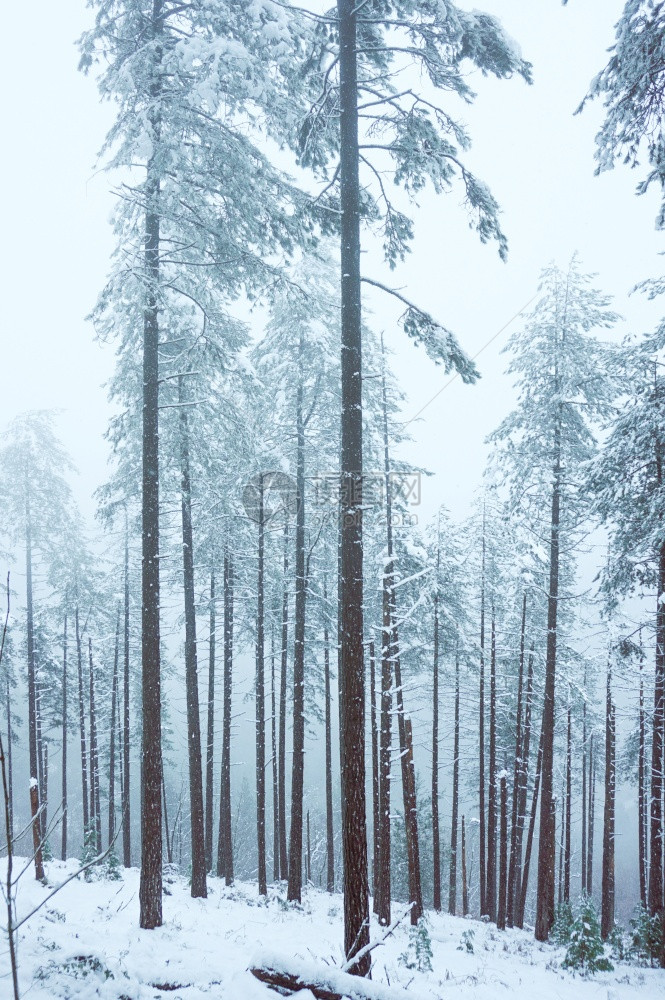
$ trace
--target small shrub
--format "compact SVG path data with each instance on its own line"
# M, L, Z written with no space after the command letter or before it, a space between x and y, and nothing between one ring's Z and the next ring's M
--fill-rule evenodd
M554 944L561 946L566 946L569 944L574 922L574 915L570 902L565 902L556 907L555 920L550 934L550 938Z
M460 944L458 945L457 950L464 951L471 954L474 954L474 932L471 928L462 933Z
M416 926L412 926L409 931L409 940L407 948L399 957L398 961L408 969L423 972L432 971L432 949L430 936L425 916L421 917Z
M613 965L605 955L604 945L601 938L598 917L594 906L590 898L585 895L582 899L579 913L573 923L563 967L586 974L591 974L601 971L613 971Z
M104 863L102 870L102 877L109 881L117 881L122 879L120 864L118 857L113 850L108 855Z
M651 916L646 908L641 905L637 908L635 917L630 920L631 937L630 956L639 961L651 965L654 961L659 959L662 947L663 937L663 927L661 919L657 915Z

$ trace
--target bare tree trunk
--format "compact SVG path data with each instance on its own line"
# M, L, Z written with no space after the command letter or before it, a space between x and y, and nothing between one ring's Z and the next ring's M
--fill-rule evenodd
M651 771L650 806L649 906L651 916L658 915L662 922L665 918L663 895L663 769L665 765L663 738L665 722L665 543L662 543L659 556L658 587L658 599L656 617L656 651Z
M457 899L457 838L459 797L460 715L459 651L458 645L455 664L455 691L453 769L450 865L449 874L449 891L448 910L451 915L455 915Z
M207 898L205 834L200 714L199 704L195 599L194 586L194 560L188 418L181 376L178 390L180 428L181 492L183 575L185 615L185 660L190 802L191 844L192 861L191 894L193 898Z
M640 897L642 908L647 909L647 812L648 808L646 790L646 728L644 695L643 664L642 658L640 658L639 713L639 746L638 769L638 854Z
M329 893L334 892L334 840L333 815L332 762L332 736L331 701L330 653L327 611L327 588L324 576L324 601L326 605L324 624L324 659L325 703L325 741L326 763L326 846L327 868L326 888ZM374 651L372 646L370 650L370 659L374 664Z
M162 925L162 788L160 621L159 524L159 297L160 263L160 207L159 142L153 141L154 148L148 163L145 190L145 266L146 292L143 339L142 530L142 755L140 914L140 926L147 930ZM150 85L151 106L149 117L153 136L159 137L161 125L159 105L161 96L162 48L165 15L164 0L153 0L149 29L153 52Z
M466 851L465 818L463 814L461 822L461 864L462 886L462 914L465 918L469 911Z
M281 643L280 693L279 698L279 750L278 771L279 793L279 836L280 876L282 880L288 879L288 866L286 808L286 722L288 655L288 613L289 609L288 592L288 574L289 564L288 557L289 529L288 520L285 516L284 533L283 575Z
M490 721L489 744L488 793L488 817L487 832L486 907L487 913L492 921L496 921L496 884L497 880L496 865L497 823L496 745L496 628L494 603L492 599L491 618L490 686Z
M33 833L35 860L35 879L43 881L44 875L41 846L42 835L39 811L40 806L38 745L37 738L36 679L34 637L33 588L32 573L32 526L29 493L26 482L26 601L27 635L29 740L30 790L30 800L33 823Z
M432 718L432 779L431 800L432 822L433 862L433 904L435 911L439 912L441 908L441 866L440 843L439 804L439 784L438 780L439 762L439 611L438 606L439 596L437 588L434 595L434 628ZM439 560L437 552L437 565Z
M487 855L486 832L485 795L485 586L486 582L485 577L486 544L485 535L485 509L483 505L482 544L481 584L480 633L479 693L479 881L479 907L481 916L487 915Z
M519 929L523 927L530 870L531 857L537 810L541 778L543 747L543 735L541 726L540 744L539 744L533 790L531 810L524 861L522 881L520 893L519 918L515 922Z
M173 864L173 857L169 826L167 798L164 772L162 768L162 781L161 785L162 789L163 816L165 839L167 850L167 864Z
M275 652L274 631L271 627L271 748L272 782L273 793L272 798L273 824L273 881L280 881L279 831L279 806L278 783L277 738L276 696L275 679Z
M124 584L124 653L123 676L123 788L122 792L123 832L123 863L126 868L131 867L131 811L130 788L130 599L129 576L129 533L127 515L125 511L125 561Z
M356 19L356 0L337 0L339 41L339 57L341 261L341 494L339 560L339 660L342 838L345 925L344 947L348 960L369 944L369 895L367 849L365 777L365 706L363 641L362 420L362 342L360 274L360 207ZM371 958L368 952L353 967L354 973L363 976L370 973Z
M260 895L267 895L266 844L265 823L265 689L264 666L265 649L264 624L264 572L265 550L265 502L263 473L259 478L258 553L257 605L255 697L256 717L256 784L257 806L257 850L258 890Z
M230 767L233 649L234 582L233 577L233 562L225 548L224 561L224 666L223 693L224 697L223 714L222 749L220 792L220 810L217 867L217 876L224 876L227 886L233 885L234 875L231 818L231 771Z
M306 882L311 885L311 848L310 825L310 814L308 809L306 816L306 822L307 838L306 845L307 849L306 860Z
M306 605L305 530L305 426L303 410L303 385L300 379L297 390L296 415L297 459L296 476L296 501L295 602L293 683L293 745L289 858L287 900L301 902L302 880L303 812L305 734L304 705L304 661ZM303 349L303 339L301 335L300 346L301 356ZM362 680L364 689L364 673Z
M581 875L582 893L586 894L587 878L587 843L588 827L587 804L587 706L586 702L587 696L587 668L585 662L583 683L584 695L582 710L582 810Z
M519 817L519 808L521 788L523 743L524 738L522 728L523 690L527 595L525 591L523 597L520 636L520 644L516 714L515 760L514 765L511 820L511 838L507 893L506 922L508 927L512 927L514 923L515 899L517 882L516 874L519 864L518 855ZM521 842L519 848L521 852Z
M507 781L505 770L500 776L500 823L499 846L499 884L497 918L497 928L502 930L506 928L507 877L507 858L508 854L507 843Z
M89 704L90 726L90 827L94 831L96 851L100 855L102 848L101 819L99 778L99 752L98 748L93 659L91 638L89 635L88 640L89 666Z
M379 738L376 703L376 662L374 642L369 642L370 679L370 718L372 761L372 793L373 815L373 858L372 871L373 905L374 913L378 916L379 899L378 894L379 865L380 825L379 790Z
M207 707L206 773L205 826L205 841L206 867L208 872L212 872L213 838L213 809L214 787L214 721L215 699L216 614L215 597L215 570L213 565L211 569L210 584L209 629L209 657Z
M108 846L112 844L115 834L115 780L116 758L116 717L118 701L118 676L120 629L120 609L118 609L115 644L113 674L112 679L109 761L108 808Z
M67 613L65 610L63 640L62 704L62 757L61 761L62 777L62 802L61 857L63 861L67 858L68 800L67 793L67 739L68 717L68 684L67 669L68 663L67 659L68 653L68 620ZM9 684L7 684L7 695L8 717L9 721ZM7 735L11 736L10 730Z
M588 842L587 861L587 894L590 898L593 888L593 857L594 835L595 805L595 799L596 769L594 754L594 739L593 734L591 736L589 758L589 822Z
M567 741L566 766L565 822L564 871L563 899L565 903L570 903L571 863L571 832L572 810L572 734L571 709L569 704L567 716Z
M75 630L77 651L79 716L82 787L83 831L83 837L84 843L88 833L88 829L90 820L89 813L87 752L85 714L82 656L82 643L79 622L79 609L77 603L75 611Z
M612 932L614 925L615 895L615 712L611 690L611 667L608 662L606 698L605 796L604 801L603 836L602 896L601 903L601 936L605 941Z
M559 419L555 427L554 452L555 456L551 507L550 558L544 703L542 730L542 786L540 818L535 938L540 941L546 941L554 920L555 844L555 821L553 787L555 709L555 682L557 647L557 621L558 615L561 482L561 428Z
M386 592L384 586L383 599L383 623L381 657L380 745L379 752L379 866L377 915L381 925L390 927L391 919L391 829L390 818L391 796L392 706L392 690L391 637Z

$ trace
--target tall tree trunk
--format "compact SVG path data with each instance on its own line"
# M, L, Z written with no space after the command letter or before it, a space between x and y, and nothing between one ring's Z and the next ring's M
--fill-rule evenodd
M438 606L439 596L437 588L434 595L434 629L432 715L432 777L431 800L432 822L433 864L433 904L435 911L439 912L441 908L441 866L440 843L439 804L439 657L439 611ZM439 560L437 553L437 565Z
M571 863L571 832L572 810L572 730L571 709L569 704L567 716L566 776L565 815L565 828L566 832L564 850L564 877L563 898L565 903L570 903Z
M516 872L519 865L518 854L518 846L519 808L521 788L523 744L524 739L522 727L523 695L523 684L525 649L527 595L525 591L523 595L520 635L520 650L519 655L515 750L511 815L511 838L507 893L506 922L508 927L514 926L515 895L517 882ZM521 852L521 842L519 846Z
M481 586L480 631L479 697L479 907L481 917L488 914L486 897L487 875L486 815L485 810L485 588L486 582L485 575L486 553L485 526L485 507L483 505L482 541Z
M162 765L161 722L159 518L159 293L160 267L160 160L159 139L161 124L159 104L161 96L162 48L165 15L164 0L153 0L149 31L153 46L153 64L150 68L150 86L151 108L148 115L153 137L153 152L148 162L145 189L145 267L146 291L143 338L142 531L142 757L140 915L140 926L146 930L162 925L162 808L161 797Z
M233 574L233 562L226 548L224 558L224 668L223 689L224 701L223 708L222 753L220 791L220 814L217 863L217 876L224 876L227 886L233 885L234 873L231 816L231 770L230 766L233 654L234 583Z
M99 756L94 679L94 671L91 636L88 640L89 666L89 702L90 724L90 826L94 831L96 850L99 855L102 849L100 794Z
M365 783L365 710L363 636L362 425L362 346L360 268L360 208L356 20L356 0L337 0L339 41L340 187L341 235L341 489L339 572L339 659L342 843L344 890L344 949L349 960L369 944L369 907ZM364 976L370 972L371 960L368 952L353 967L353 973Z
M263 473L259 478L258 555L257 603L255 693L256 723L256 785L257 807L257 850L258 890L260 895L267 895L266 845L265 820L265 673L264 668L265 646L264 623L264 572L265 550L265 502Z
M379 903L378 894L380 827L379 790L379 738L376 701L376 659L374 642L369 642L370 681L370 721L372 760L373 852L372 875L373 906L374 912L378 916L378 907Z
M197 667L197 648L194 580L194 561L188 416L184 396L182 376L179 380L180 427L181 493L183 572L185 619L185 660L190 802L191 842L192 861L191 894L193 898L207 898L204 804L199 701Z
M587 852L587 886L586 891L588 896L592 896L593 884L593 857L594 835L595 801L596 767L594 753L594 739L593 734L591 736L589 758L589 818L588 822L589 826Z
M274 630L271 628L271 754L273 795L272 796L273 826L273 881L278 881L280 877L279 832L279 806L278 783L277 738L276 696L275 677L275 653Z
M123 675L123 789L122 797L123 859L124 868L131 867L131 813L130 790L130 599L129 576L129 532L127 514L125 510L125 561L124 584L124 652Z
M492 599L491 618L490 683L490 721L489 744L488 781L488 813L487 834L486 905L487 913L492 921L496 921L496 890L497 884L496 861L497 831L497 790L496 767L496 628L494 603Z
M544 702L542 728L542 786L540 815L535 936L538 941L546 941L554 920L555 849L556 824L554 810L553 783L555 708L555 682L557 647L557 620L558 616L561 484L561 426L558 418L554 433L554 460L550 529L550 560Z
M518 928L523 927L531 863L531 858L538 803L541 778L543 747L543 734L541 726L541 730L534 781L530 818L524 860L522 880L520 889L519 918L515 922Z
M37 739L36 681L34 635L33 588L32 569L32 526L29 491L26 484L26 537L26 606L27 628L28 692L30 789L30 800L33 825L33 840L35 859L35 878L40 881L44 879L44 873L41 848L42 834L39 810L40 804L38 746Z
M384 586L383 597L383 622L381 656L380 744L379 751L379 863L377 916L381 925L389 926L391 922L391 826L390 821L391 791L392 709L392 687L391 634L386 591Z
M461 825L461 864L462 886L462 916L466 917L469 911L468 893L466 850L465 816L462 814Z
M297 449L296 472L296 503L295 590L294 652L293 677L293 746L291 796L291 814L287 900L301 902L302 882L304 759L305 748L304 689L305 684L304 669L306 602L305 529L305 426L303 410L303 385L301 379L298 383L296 405L296 431ZM300 355L302 356L304 345L301 334L300 345Z
M584 697L582 711L582 803L581 872L582 893L586 894L587 876L587 845L588 825L587 802L587 706L586 702L587 696L587 667L585 662L583 683Z
M115 644L113 674L112 678L111 711L109 755L108 815L108 845L111 845L115 836L115 781L116 759L116 717L118 701L118 676L120 629L120 609L118 609Z
M163 817L165 840L167 851L167 863L172 864L173 860L172 845L171 845L169 824L167 796L165 782L164 770L162 768L162 781L161 785L162 789Z
M89 814L87 748L86 734L82 655L82 640L79 622L79 609L77 604L75 610L75 631L77 651L79 719L82 785L83 833L84 843L87 837L90 818Z
M457 902L457 844L458 822L459 793L460 733L460 693L459 670L459 644L456 653L455 672L454 735L452 805L450 862L449 877L449 891L448 910L451 915L455 915Z
M334 839L333 814L332 761L332 730L330 656L329 633L327 611L327 587L324 575L324 601L326 606L324 624L324 671L325 693L325 742L326 764L326 846L327 868L326 888L329 893L334 893ZM370 660L374 671L374 651L373 644L370 648Z
M660 547L658 578L658 599L656 617L656 643L654 705L652 733L652 749L650 791L650 829L649 834L650 844L649 867L649 911L652 916L658 915L661 920L665 919L663 895L663 768L665 764L663 741L665 722L665 541Z
M411 723L405 716L399 645L399 633L397 623L397 607L394 574L392 522L391 467L390 463L385 368L385 357L382 338L381 342L383 359L382 395L384 448L384 471L386 500L387 556L383 578L384 643L388 660L394 671L402 779L404 814L409 886L409 897L411 904L411 923L415 926L423 913L423 907L420 868L415 772Z
M288 589L288 576L289 562L288 558L289 528L288 520L285 516L284 533L282 610L281 635L281 659L280 674L278 772L279 794L279 836L280 878L285 881L288 877L288 866L286 810L286 722L288 655L288 614L289 610Z
M647 811L648 807L646 792L646 727L644 695L643 666L643 661L640 657L639 714L639 747L638 770L638 854L640 897L642 908L647 909Z
M61 761L62 775L62 802L61 857L63 861L67 858L68 807L67 786L67 739L68 717L68 678L67 674L68 660L68 621L67 612L65 611L64 621L63 644L62 703L62 757ZM9 718L9 685L7 685L7 694L8 716Z
M215 570L213 565L210 578L209 633L209 657L207 707L206 773L205 822L205 839L206 867L208 872L212 872L213 836L213 803L214 781L214 721L215 699L216 612L215 601Z
M506 925L507 877L508 838L507 833L507 785L506 772L502 771L500 778L500 822L499 845L499 883L497 917L497 929L505 930Z
M606 732L603 833L603 856L601 906L601 937L605 940L609 937L614 926L615 894L615 713L611 689L611 667L608 662L606 696Z

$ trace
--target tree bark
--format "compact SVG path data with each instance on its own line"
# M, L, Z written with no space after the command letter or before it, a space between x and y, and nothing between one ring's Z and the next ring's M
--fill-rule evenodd
M116 759L116 717L118 701L118 676L120 629L120 609L118 609L115 643L113 673L112 678L111 711L109 750L109 774L108 797L108 846L112 844L115 834L115 781Z
M469 911L466 851L465 818L463 814L461 822L461 864L462 886L462 916L466 917Z
M265 501L263 473L259 478L258 556L256 651L255 688L256 729L256 784L257 806L257 852L258 890L260 895L267 895L266 844L265 821L265 684L264 667L265 647L264 624L264 573L265 551Z
M486 876L486 909L490 919L495 922L497 917L496 900L497 877L496 866L497 824L496 748L496 628L494 603L492 599L491 616L490 682L490 721L489 744L488 781L487 863Z
M362 423L362 346L360 268L360 205L356 25L356 0L337 0L339 41L339 64L341 263L341 498L339 551L339 671L343 877L344 881L344 949L348 959L352 958L369 943L369 901L365 785L365 710L363 636ZM363 976L370 974L371 956L367 954L353 966L355 974Z
M433 904L435 911L440 912L441 908L441 866L440 843L439 802L439 784L438 780L439 762L439 611L438 607L439 595L437 590L434 595L434 629L432 715L432 777L431 800L432 822L433 864Z
M506 921L508 927L512 927L514 923L515 895L517 882L516 873L519 865L518 856L518 845L519 809L521 786L523 743L524 738L522 729L523 691L527 595L525 591L523 595L520 635L520 643L516 716L515 760L514 765L511 820L511 837L507 892Z
M223 710L222 749L220 792L220 810L217 867L217 876L224 876L227 887L233 884L234 874L231 817L231 771L230 767L233 653L234 580L233 575L233 561L225 548L224 561L224 667L223 690L224 699Z
M572 810L572 730L571 709L569 705L567 716L566 776L565 815L564 873L563 899L565 903L570 903L571 863L571 832Z
M601 907L601 937L605 941L612 932L614 925L615 895L615 711L612 699L611 686L611 667L608 663L606 695L606 729L603 840L603 853Z
M333 814L332 761L332 729L329 631L327 613L327 588L324 576L324 601L326 606L324 624L325 719L326 786L326 846L327 868L326 888L329 893L333 893L335 888L334 869L334 839ZM370 658L373 665L374 659L373 645L370 649Z
M26 483L26 523L25 527L26 549L26 601L27 635L29 740L30 792L31 813L33 820L33 835L35 859L35 878L40 881L44 879L41 845L42 836L39 810L40 804L38 747L37 736L36 683L34 635L33 588L32 569L32 526L29 490Z
M508 855L507 832L507 781L505 771L500 778L500 823L499 846L499 883L497 917L497 928L505 931L506 925L507 881L507 859Z
M143 337L142 534L142 762L140 912L140 926L146 930L162 926L162 788L160 624L159 521L159 333L160 227L160 196L159 153L162 42L165 14L163 0L153 0L149 30L153 45L153 63L151 70L149 119L154 137L154 150L148 162L145 190L145 268L146 290Z
M130 787L130 599L129 576L129 534L127 514L125 511L125 562L124 585L124 653L123 676L123 791L122 796L123 828L123 863L126 868L131 867L131 810Z
M209 626L209 658L207 704L206 776L205 821L205 846L207 871L212 872L213 836L214 761L214 720L215 698L216 612L215 599L215 570L213 565L211 569L210 584Z
M184 602L185 610L185 660L190 800L191 843L192 861L191 894L193 898L207 898L204 803L198 682L196 620L194 584L194 562L189 435L187 408L184 404L183 381L180 377L178 391L180 422L181 498Z
M65 610L64 622L63 643L62 703L62 758L61 762L62 774L62 803L61 856L63 862L67 857L68 808L67 767L67 738L68 716L68 679L67 675L68 659L68 616ZM7 684L7 703L9 720L9 684Z
M459 671L459 645L456 652L455 672L454 738L453 759L452 813L451 822L451 836L448 910L451 915L455 915L457 902L457 845L459 794L460 734L460 694Z
M584 695L582 710L582 826L581 849L582 856L581 861L581 875L582 893L586 894L587 876L587 845L588 825L587 802L587 706L586 702L587 696L587 668L585 663L583 683Z
M77 652L79 717L81 763L82 779L83 838L84 843L88 833L90 819L89 814L87 748L86 734L82 655L82 642L79 623L79 609L77 604L75 610L75 631Z
M372 881L374 913L378 916L379 896L378 891L379 869L380 831L379 782L379 736L376 703L376 662L374 642L369 642L370 681L370 719L372 762L373 847Z
M519 919L515 921L518 928L523 928L531 860L532 849L539 795L541 777L543 750L543 734L541 726L541 732L535 773L530 817L524 861L522 881L520 890Z
M660 547L658 575L658 599L656 617L656 643L654 705L652 733L652 751L650 789L650 822L649 887L649 911L652 916L658 915L662 921L665 917L663 894L663 769L665 765L663 739L665 718L665 542Z
M273 793L272 797L273 819L273 881L280 881L279 827L279 804L278 781L277 740L277 730L275 672L275 654L274 631L271 628L271 756Z
M289 562L288 557L289 529L288 520L285 516L284 533L282 611L281 634L281 660L280 671L278 772L279 792L279 834L280 878L285 881L288 877L288 866L286 810L286 728L288 649L288 613L289 609L288 592L288 576Z
M485 583L486 546L485 533L485 509L483 505L482 540L481 584L480 630L479 698L479 907L481 917L488 914L486 897L487 873L486 815L485 810Z
M648 882L647 861L647 812L648 808L646 790L646 725L644 695L643 662L640 657L639 712L639 746L638 769L638 856L640 895L641 906L647 910L647 886Z
M544 702L542 729L542 786L540 818L535 938L540 941L547 941L554 919L555 853L555 823L553 785L555 706L555 682L557 647L557 620L558 616L561 483L561 430L560 418L555 427L553 484L552 491L550 530L550 557Z
M295 589L294 653L293 674L293 748L291 794L291 812L287 900L300 902L302 891L303 813L305 733L304 704L304 661L305 639L306 597L305 536L305 427L303 409L303 385L300 379L297 390L296 411L296 430L297 450L296 473L296 503ZM300 346L301 357L303 350L303 339L301 335Z
M383 596L383 624L381 654L380 746L379 751L379 866L377 915L381 926L389 926L391 922L391 825L390 821L391 793L392 711L392 669L390 645L391 641L385 586Z
M102 844L100 796L99 756L95 697L94 672L91 637L88 636L89 672L89 705L90 727L90 826L94 833L97 853L101 854Z
M586 891L589 898L592 894L593 884L593 857L594 835L595 805L595 789L596 777L594 751L594 739L593 734L591 736L589 758L589 818L588 822L589 826L587 852L587 887Z

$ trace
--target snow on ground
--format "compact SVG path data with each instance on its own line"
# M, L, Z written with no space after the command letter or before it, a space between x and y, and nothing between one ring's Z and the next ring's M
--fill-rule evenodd
M240 884L228 889L219 879L210 879L208 900L192 900L184 877L169 875L164 900L164 927L149 932L138 929L139 871L130 869L117 881L75 879L25 924L20 933L19 950L21 996L30 1000L223 1000L276 1000L277 994L258 982L247 970L253 959L266 954L299 960L303 967L342 966L342 899L310 888L301 908L286 904L284 887L270 888L268 902L259 899L255 885ZM561 969L563 950L536 943L529 933L515 930L503 933L479 921L431 914L432 973L409 972L399 960L408 943L409 928L403 925L375 952L374 981L406 989L412 1000L495 1000L517 996L522 1000L646 1000L665 997L665 972L616 963L615 970L586 980ZM18 901L19 920L50 891L36 883L29 870L20 882ZM0 943L0 999L11 1000L7 939ZM47 878L53 886L77 869L77 861L48 863ZM463 932L473 931L473 955L462 947ZM377 926L372 927L373 938L381 935ZM0 861L0 878L4 878L4 861ZM301 1000L311 1000L311 994L302 992Z

